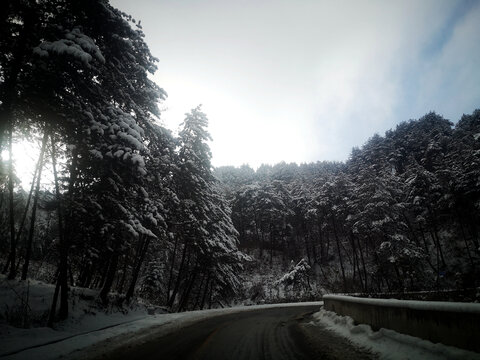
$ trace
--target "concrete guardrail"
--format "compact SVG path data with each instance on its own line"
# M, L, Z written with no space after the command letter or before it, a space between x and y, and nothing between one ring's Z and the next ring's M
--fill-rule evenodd
M468 303L429 301L399 300L393 299L378 299L362 298L340 295L323 295L324 309L338 313L339 315L350 316L357 323L369 324L375 331L381 328L391 329L400 333L407 334L434 342L480 352L480 304L474 303Z

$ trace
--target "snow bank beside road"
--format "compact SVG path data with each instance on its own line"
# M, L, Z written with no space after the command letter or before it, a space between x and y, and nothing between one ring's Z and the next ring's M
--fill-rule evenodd
M435 344L429 341L415 337L398 333L392 330L382 328L378 331L373 331L369 325L363 324L355 325L352 317L336 315L338 314L323 309L313 315L315 320L312 324L322 326L348 339L353 343L378 354L381 359L397 360L412 359L437 360L442 359L448 360L455 359L476 359L480 360L480 354L473 352L441 344Z
M480 304L448 302L383 299L377 299L330 295L324 296L324 310L333 311L338 314L352 317L356 323L368 324L374 329L386 328L404 334L447 345L480 353L480 343L478 342L480 330Z

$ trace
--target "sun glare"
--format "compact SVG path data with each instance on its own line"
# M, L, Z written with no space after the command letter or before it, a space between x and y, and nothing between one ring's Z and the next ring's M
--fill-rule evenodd
M12 147L13 153L14 172L20 182L21 187L26 191L30 189L32 180L39 154L39 150L37 144L25 141L14 142ZM1 153L2 159L6 164L9 160L9 152L5 150Z

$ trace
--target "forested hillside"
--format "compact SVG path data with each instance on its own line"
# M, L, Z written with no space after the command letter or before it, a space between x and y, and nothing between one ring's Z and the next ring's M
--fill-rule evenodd
M464 115L456 125L434 113L429 113L420 119L403 122L383 136L375 135L360 149L353 149L347 163L281 164L260 167L256 172L246 165L240 168L226 167L217 168L215 173L223 182L225 191L232 204L232 220L240 235L240 248L260 259L259 264L272 264L278 256L287 264L292 260L297 262L304 258L311 269L304 277L294 280L301 283L307 277L316 280L320 286L331 291L350 292L379 292L469 288L479 286L480 249L479 240L480 210L480 111L476 110L472 115Z

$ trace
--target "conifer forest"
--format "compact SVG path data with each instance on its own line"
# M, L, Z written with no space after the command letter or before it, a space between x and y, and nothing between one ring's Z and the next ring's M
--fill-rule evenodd
M9 279L36 279L56 285L48 320L49 324L68 317L71 287L78 287L98 290L98 299L103 305L128 303L138 297L174 312L249 303L268 303L319 299L325 293L382 293L472 289L480 285L480 109L451 121L432 111L415 120L405 120L383 135L375 134L360 148L354 148L345 162L283 163L253 167L212 166L207 115L200 105L187 113L177 134L162 125L160 107L168 92L151 80L159 61L149 50L140 23L103 0L71 1L67 0L7 1L0 4L0 151L0 270ZM38 148L29 188L22 187L18 173L23 164L13 161L13 144L24 140Z

